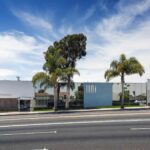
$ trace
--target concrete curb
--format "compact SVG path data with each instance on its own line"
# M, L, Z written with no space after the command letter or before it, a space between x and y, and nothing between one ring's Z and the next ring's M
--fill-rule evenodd
M119 111L132 110L130 111L135 110L149 110L150 108L150 107L146 106L147 107L140 107L142 108L136 107L130 107L126 108L123 110L122 110L119 108L107 108L93 109L89 109L73 110L61 110L54 112L56 111L46 111L40 112L42 111L34 112L12 112L0 113L0 116L11 116L15 115L13 116L18 115L29 115L44 114L56 114L71 113L86 112L93 112L108 111Z

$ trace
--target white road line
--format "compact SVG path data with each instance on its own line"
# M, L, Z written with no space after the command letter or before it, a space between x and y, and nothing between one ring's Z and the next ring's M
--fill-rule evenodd
M33 132L19 133L10 133L0 134L0 136L8 136L21 135L29 135L42 134L56 134L58 132L56 131L49 131L47 132Z
M150 128L131 128L131 130L136 130L134 131L139 130L150 130Z
M49 150L46 148L42 148L44 149L32 149L35 150Z
M114 114L103 114L89 115L80 115L72 116L74 115L70 116L61 116L63 115L59 116L52 116L48 117L50 116L46 117L33 117L29 118L31 117L27 118L14 118L12 119L13 118L5 119L1 119L0 122L7 121L11 121L26 120L39 120L40 119L41 120L46 119L50 119L65 118L78 118L93 117L102 117L117 116L129 116L140 115L144 115L142 114L146 115L150 115L150 112L142 113L138 112L140 113L131 113L117 114L118 113Z
M23 127L38 126L45 126L60 125L69 125L84 124L94 124L98 123L96 124L111 123L122 123L129 122L127 123L132 122L150 122L150 121L149 117L148 119L124 119L118 120L120 119L116 120L104 120L88 121L81 121L65 122L54 122L48 123L50 122L46 123L41 123L25 124L19 124L5 125L1 125L0 128L4 128L19 127Z

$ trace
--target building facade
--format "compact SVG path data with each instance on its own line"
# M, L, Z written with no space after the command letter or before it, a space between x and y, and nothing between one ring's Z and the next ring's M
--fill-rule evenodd
M90 108L102 106L112 106L112 83L84 83L84 108Z
M130 102L137 100L138 101L146 101L147 97L147 93L146 88L147 90L147 84L145 83L125 83L125 88L124 86L125 94L125 101ZM112 93L113 97L113 101L119 101L121 98L121 83L113 83L112 89L113 95Z
M28 110L33 109L34 105L34 89L31 81L14 81L2 80L4 81L0 81L0 111L7 111Z
M33 86L31 81L11 81L3 80L5 81L0 81L0 111L7 111L28 110L32 110L35 108L42 108L53 107L53 102L54 96L52 87L42 92L39 86L33 87ZM121 84L119 83L88 83L84 82L86 83L75 83L74 85L74 89L70 89L70 104L71 108L94 108L102 106L110 106L118 104L119 105L120 104L121 96ZM130 104L135 102L135 101L139 102L143 102L149 104L150 106L150 81L149 79L147 83L126 83L125 86L125 103L126 103ZM58 104L64 109L67 94L66 91L66 86L62 86L60 89L59 98Z
M72 90L70 90L71 98L70 104L77 105L77 102L81 107L82 108L93 108L103 106L105 106L120 105L121 97L121 83L103 83L99 82L95 83L92 82L88 83L76 83L75 81L74 89ZM135 101L145 103L143 104L147 103L147 86L150 84L146 83L126 83L124 89L125 87L125 104L134 104ZM59 102L61 104L65 102L66 98L66 86L62 86L60 89ZM40 99L40 103L41 105L35 105L35 107L42 107L42 104L47 104L47 105L44 106L47 107L48 106L48 101L43 99ZM46 94L47 93L53 97L53 88L50 88L46 90ZM52 99L51 97L51 102L49 99L49 103L51 103ZM39 89L37 87L37 93ZM83 90L79 90L82 89L83 86Z
M150 105L150 79L148 79L147 86L147 104Z
M84 83L84 107L87 108L105 106L120 105L121 99L121 93L122 95L121 87L121 83ZM147 83L126 83L124 89L125 90L124 99L125 104L129 105L140 104L150 104L150 81L149 79Z

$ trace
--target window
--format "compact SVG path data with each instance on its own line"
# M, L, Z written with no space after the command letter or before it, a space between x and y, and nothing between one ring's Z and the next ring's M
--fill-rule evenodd
M93 94L96 93L96 86L93 84L88 84L90 85L86 85L86 92L89 93Z

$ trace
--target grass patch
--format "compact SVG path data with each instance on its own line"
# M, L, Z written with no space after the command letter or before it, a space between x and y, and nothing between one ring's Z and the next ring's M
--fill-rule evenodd
M120 108L120 106L97 106L96 108L98 109L103 108Z
M125 105L125 107L138 107L141 108L146 106L144 105Z
M115 106L100 106L96 107L96 109L105 108L120 108L122 106L117 106L119 105ZM130 107L128 108L133 107L137 107L141 108L145 106L135 105L124 105L125 109L126 108Z
M34 108L34 111L53 111L53 109L51 108Z

